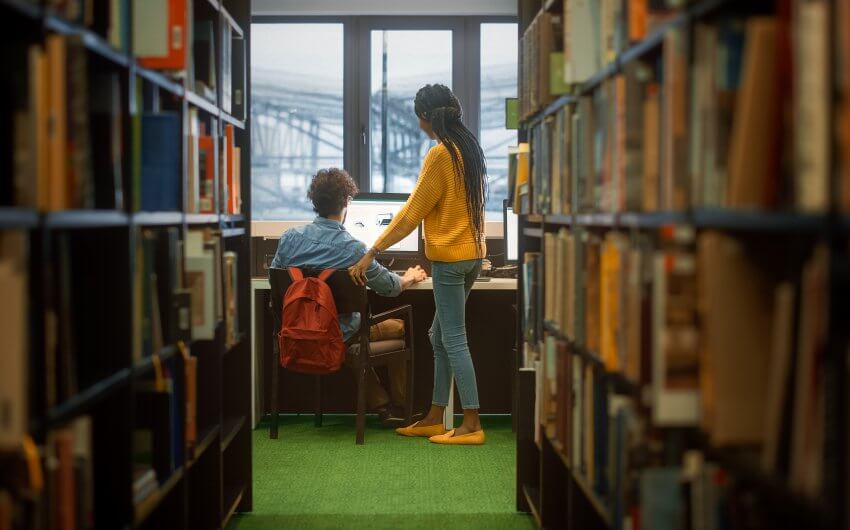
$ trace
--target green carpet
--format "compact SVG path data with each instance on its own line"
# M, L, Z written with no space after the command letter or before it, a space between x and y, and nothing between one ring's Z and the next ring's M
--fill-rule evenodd
M403 438L370 422L367 427L365 445L355 446L353 416L326 416L322 428L314 428L311 416L284 418L278 440L269 440L267 428L253 432L254 512L235 516L228 530L293 529L430 529L451 528L474 529L531 529L535 526L529 516L515 512L515 442L508 418L484 418L487 445L474 447L453 447L431 444L424 438Z

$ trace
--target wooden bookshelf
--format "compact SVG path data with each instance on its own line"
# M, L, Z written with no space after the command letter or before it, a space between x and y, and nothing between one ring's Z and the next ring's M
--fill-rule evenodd
M530 258L527 267L532 273L521 272L517 293L518 325L517 365L519 369L516 382L517 470L516 492L518 509L532 514L539 528L618 529L630 506L642 510L643 497L623 499L610 481L618 476L610 459L620 449L610 441L618 435L612 426L618 417L608 408L615 399L618 407L624 402L629 403L630 418L640 422L642 437L628 448L641 454L641 463L630 462L628 487L633 492L648 490L635 477L646 471L665 471L665 467L681 471L686 468L686 456L698 475L679 475L685 483L718 473L724 474L722 491L745 502L735 504L741 517L751 517L748 523L773 528L847 528L850 523L847 500L850 493L850 476L847 454L850 439L849 420L850 386L846 377L834 376L834 369L846 374L847 364L846 353L850 344L850 244L850 217L846 200L835 196L846 192L848 179L847 137L838 135L830 130L843 122L841 116L850 101L850 82L835 72L838 64L846 65L850 53L840 51L848 42L839 43L841 23L826 23L839 13L850 14L850 5L841 0L815 1L826 8L822 36L827 44L826 60L821 66L832 86L826 121L828 151L826 177L826 199L815 207L801 203L798 172L806 171L806 166L793 166L793 154L770 177L784 185L783 192L755 206L733 204L730 192L725 189L719 194L721 206L704 206L703 188L684 199L684 206L675 208L666 207L661 203L669 198L672 188L665 190L664 158L659 154L658 179L651 182L658 190L656 206L627 207L629 179L645 168L625 169L623 180L615 180L617 157L629 152L625 142L649 143L643 135L636 140L625 132L617 139L620 116L609 109L614 108L625 115L631 103L626 96L612 96L616 82L627 79L631 68L643 66L655 84L666 91L666 64L668 49L677 37L685 40L684 78L689 88L682 104L687 107L685 150L689 156L700 149L700 144L690 143L692 107L698 99L689 92L699 51L695 49L698 29L717 26L729 21L743 25L757 17L781 19L773 3L747 5L729 0L696 0L692 2L680 2L650 27L641 39L623 44L617 52L600 61L600 67L570 88L569 93L552 96L538 105L534 100L539 97L534 86L528 92L526 103L538 106L535 112L527 113L520 126L520 142L530 142L528 207L519 217L519 251L521 271L527 254ZM793 442L784 439L778 443L783 444L772 462L763 453L769 434L753 435L751 427L738 425L734 435L717 433L717 396L710 396L712 409L696 407L695 418L680 421L657 416L657 358L667 355L658 330L673 334L663 324L657 328L656 297L665 298L664 283L658 295L659 268L674 267L675 261L661 262L661 257L682 256L694 262L692 278L677 285L679 296L693 296L697 301L691 310L695 318L694 333L716 338L720 334L705 321L722 313L737 314L733 296L709 298L717 305L722 298L728 304L721 306L705 307L705 291L709 285L720 292L725 285L719 273L707 274L708 264L722 264L721 256L735 265L728 265L729 275L722 278L767 278L762 285L770 286L758 300L769 301L774 320L779 310L779 287L789 283L794 292L789 327L794 329L792 339L772 337L769 342L772 348L785 344L792 353L791 370L800 369L808 362L799 359L809 351L803 332L805 312L825 322L815 369L821 378L816 385L809 385L787 377L776 376L781 383L764 383L782 388L782 405L776 421L782 437L794 437L799 425L809 425L808 418L788 411L798 405L807 390L821 398L823 405L814 412L824 420L815 427L824 439L818 443L810 464L822 471L805 486L801 486L799 458L796 477L792 469L794 465ZM607 295L617 299L613 317L603 309L604 289L600 276L606 273L601 257L607 245L623 244L618 258L624 260L629 253L634 253L636 262L651 258L639 266L636 309L641 326L638 335L637 375L623 352L627 331L616 337L623 342L612 348L622 357L612 360L610 335L607 339L601 320L617 318L621 325L628 316L629 292L621 285L616 295ZM540 21L570 15L563 0L519 0L520 34L538 29ZM716 342L712 351L707 339L699 335L689 353L696 354L700 378L704 369L712 377L720 375L728 386L735 375L722 374L716 364ZM711 262L709 244L719 242L733 246L746 257L740 262L719 252ZM556 394L551 396L547 380L551 368L557 372L556 379L566 370L568 386L564 392L564 380L558 379ZM683 515L691 517L687 524L698 526L695 514L686 511L693 507L693 498L684 496L679 500ZM807 294L812 285L826 294L811 305L806 306ZM570 410L567 421L574 422L574 416L589 427L569 423L564 428L559 422L562 409ZM666 148L663 118L658 120L661 139L655 146L660 153ZM589 113L591 125L585 130L585 114L580 114L581 103L592 107ZM663 456L652 448L654 443L677 448ZM587 399L588 373L591 403L576 404L580 393ZM687 164L691 159L686 158L687 178L703 170ZM703 380L699 378L694 393L703 400ZM556 209L552 207L557 195L558 190L565 199ZM775 350L771 349L765 353L773 363L777 363ZM569 164L585 163L595 157L601 159L592 162L589 168ZM741 280L738 285L745 297L749 286ZM566 116L567 129L558 129L561 116ZM553 297L569 302L551 302L547 295L552 292L558 293ZM781 138L781 148L788 149L792 140ZM676 179L683 176L674 170L665 176ZM532 39L520 45L520 64L523 64L523 44L536 41ZM572 53L592 53L592 45ZM724 387L724 392L739 390L742 386L738 380L738 387ZM713 320L727 322L735 319L724 315ZM792 109L791 95L781 103ZM812 270L817 270L819 281L812 282ZM609 167L606 150L614 150ZM645 197L643 188L639 188L638 203ZM556 18L551 27L563 24L565 20ZM760 377L767 379L772 376L767 368ZM619 280L626 282L627 278L618 268ZM576 330L568 332L571 324L561 324L570 319ZM789 66L789 79L798 74ZM524 71L523 77L534 76L536 72ZM554 179L559 179L559 188L552 189ZM605 401L595 401L600 393L606 396ZM531 315L532 320L525 324L524 315ZM552 273L548 268L553 260L556 264ZM725 420L733 414L727 406ZM544 181L535 180L535 169ZM566 442L562 441L562 427L566 432ZM572 291L563 286L573 281ZM752 179L760 182L760 175L753 174ZM533 278L528 284L524 279L526 274ZM732 158L731 153L724 151L723 157ZM575 426L580 439L573 438ZM742 441L732 441L733 436L740 436ZM552 52L564 51L556 45ZM732 128L731 120L722 126ZM782 122L783 131L788 128L787 122ZM732 142L730 133L723 139ZM562 362L572 366L567 371ZM602 115L600 128L597 115ZM553 310L558 318L550 318ZM549 79L537 79L545 84ZM667 314L661 313L662 323ZM749 428L751 433L740 434ZM526 307L530 300L534 307ZM760 414L767 415L766 407ZM644 187L644 180L637 180Z
M250 408L251 330L246 324L251 309L250 278L250 120L226 112L221 89L213 102L195 93L187 76L143 67L130 50L114 48L107 36L47 8L42 1L0 0L0 15L11 25L26 28L7 37L4 44L42 45L55 34L73 38L84 49L88 78L104 73L117 75L121 117L120 186L123 198L115 208L58 209L47 211L14 205L14 198L0 206L0 232L24 231L27 241L28 325L27 434L35 443L44 462L54 435L88 420L90 493L94 500L93 526L97 528L224 528L235 513L253 509ZM240 327L229 345L226 337L230 316L225 309L217 316L213 339L188 339L189 354L197 363L195 441L190 451L185 439L186 389L184 376L187 364L176 342L163 341L157 355L136 357L136 343L149 336L133 322L137 306L142 307L145 291L136 291L137 253L147 234L174 234L181 249L193 231L207 230L221 250L220 270L235 254L235 301ZM178 208L137 212L141 193L134 186L133 119L144 113L172 113L180 117ZM142 418L139 405L160 370L165 370L173 424L169 426L172 458L183 457L166 476L157 478L152 494L134 502L134 476ZM218 138L215 154L216 213L195 213L189 210L187 114L198 108L208 135ZM212 20L219 40L221 25L228 24L250 58L250 0L186 0L196 20ZM228 213L220 187L225 168L219 168L226 126L233 126L234 143L242 152L238 169L241 198L240 213ZM14 528L41 528L56 508L42 491L37 503L22 505ZM76 313L93 316L61 320L66 290ZM46 336L53 317L62 331L53 347ZM158 301L162 324L175 321L164 313L172 310L170 299ZM10 486L10 468L1 468L0 492ZM250 78L248 59L232 64L247 70L232 75ZM76 378L47 364L73 365ZM219 74L224 66L217 41L215 68ZM178 277L186 274L186 262L174 260ZM242 108L249 108L250 93L245 83ZM118 0L130 18L132 0ZM224 295L224 274L221 285L212 285ZM13 174L1 177L12 183Z

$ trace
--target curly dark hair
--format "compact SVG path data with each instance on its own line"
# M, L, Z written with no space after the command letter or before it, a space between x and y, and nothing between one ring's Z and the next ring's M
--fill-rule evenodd
M348 198L356 196L359 191L355 182L345 170L337 168L320 169L312 179L308 192L308 198L312 201L314 210L319 216L326 217L340 214L347 204Z

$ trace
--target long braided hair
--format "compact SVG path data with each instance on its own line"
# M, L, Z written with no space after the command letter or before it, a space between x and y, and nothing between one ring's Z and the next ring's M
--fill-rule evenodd
M417 117L430 122L434 133L450 154L456 175L461 175L465 185L467 209L471 222L475 239L478 243L484 239L484 207L488 192L485 157L477 138L462 122L462 108L457 98L447 86L439 84L423 86L415 95L414 108Z

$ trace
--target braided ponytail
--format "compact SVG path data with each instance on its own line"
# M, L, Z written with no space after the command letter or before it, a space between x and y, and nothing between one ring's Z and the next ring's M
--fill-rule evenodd
M480 242L484 237L484 207L488 194L485 157L476 136L462 123L462 108L459 101L446 85L435 84L425 86L417 92L414 103L415 114L430 123L434 133L447 149L451 157L453 166L456 174L462 176L465 187L467 201L467 211L470 218L475 240Z

